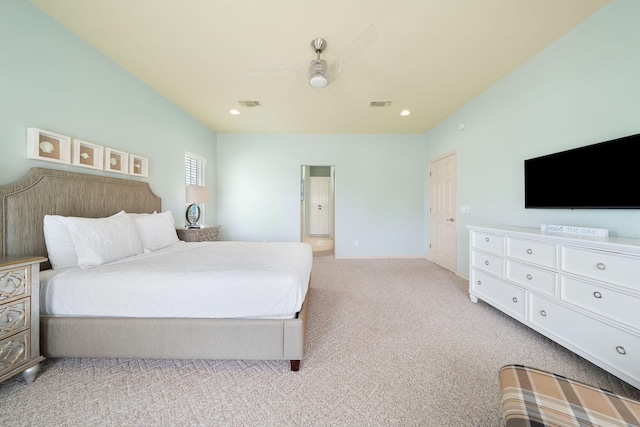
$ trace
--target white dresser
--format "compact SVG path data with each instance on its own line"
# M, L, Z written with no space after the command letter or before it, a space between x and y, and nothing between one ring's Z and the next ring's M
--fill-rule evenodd
M470 226L470 296L473 303L481 299L634 386L640 389L640 240L547 234L535 229Z

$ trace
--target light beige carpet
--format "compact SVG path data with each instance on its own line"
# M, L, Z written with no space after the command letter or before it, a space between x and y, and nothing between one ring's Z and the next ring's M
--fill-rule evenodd
M638 399L639 391L483 303L473 304L468 298L466 281L423 259L336 260L327 256L314 258L306 356L299 372L290 372L287 361L272 361L46 359L37 380L28 386L17 376L0 385L0 426L455 426L501 426L498 368L508 363L521 363L552 371Z

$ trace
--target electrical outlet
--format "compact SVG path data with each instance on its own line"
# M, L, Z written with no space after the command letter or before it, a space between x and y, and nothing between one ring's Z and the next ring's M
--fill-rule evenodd
M354 241L354 246L359 246L359 241L357 240Z

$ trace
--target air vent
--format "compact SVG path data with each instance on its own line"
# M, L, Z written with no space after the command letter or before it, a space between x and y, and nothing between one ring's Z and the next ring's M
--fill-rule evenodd
M370 107L386 107L391 105L392 101L386 100L388 101L371 101L370 103Z
M259 101L254 101L247 100L243 101L238 101L241 106L246 107L258 107L261 105Z

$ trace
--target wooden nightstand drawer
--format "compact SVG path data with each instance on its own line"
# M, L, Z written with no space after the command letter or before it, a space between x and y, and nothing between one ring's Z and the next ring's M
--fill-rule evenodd
M0 341L0 376L11 371L15 368L28 362L30 358L30 331L28 330Z
M2 305L0 305L0 340L20 330L30 327L30 298L25 298L14 302Z
M26 296L30 294L28 271L28 267L20 267L4 270L6 271L0 271L0 303L6 300Z

